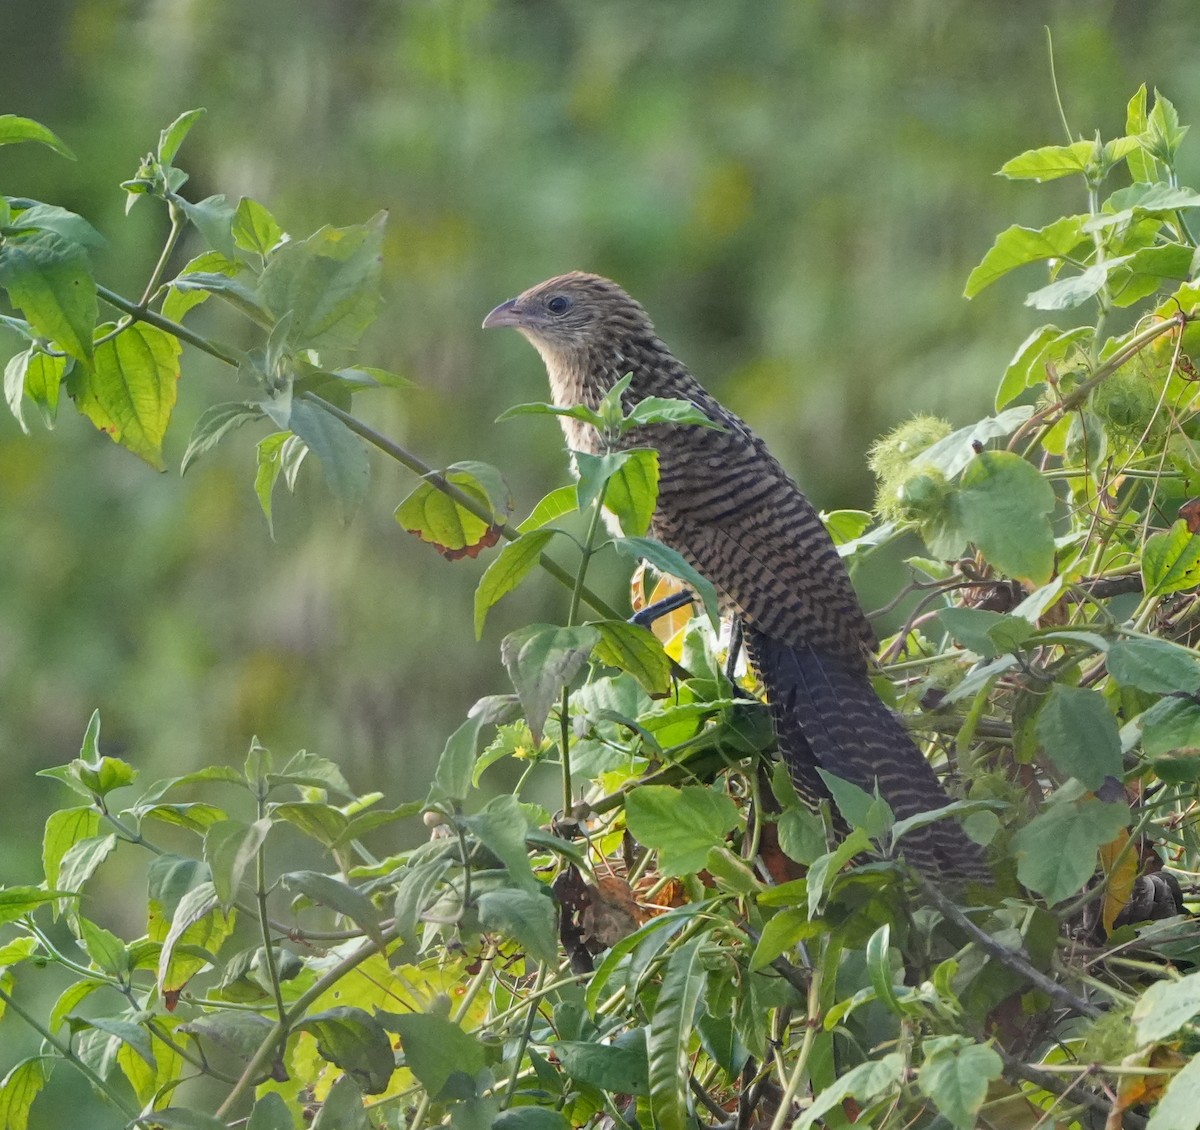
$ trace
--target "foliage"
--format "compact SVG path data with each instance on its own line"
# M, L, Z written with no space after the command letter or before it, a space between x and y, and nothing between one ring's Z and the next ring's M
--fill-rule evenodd
M198 111L177 118L124 187L131 207L145 197L167 210L171 230L140 298L128 299L95 281L88 253L100 237L84 219L56 206L6 196L0 206L0 282L15 312L2 323L27 343L4 373L9 409L55 421L62 391L112 440L158 468L185 344L226 362L242 379L242 397L205 413L188 444L188 465L243 425L266 425L252 476L268 523L279 477L291 489L309 452L319 461L339 514L349 519L369 486L364 442L422 476L396 520L452 560L506 541L479 583L475 620L541 568L569 586L566 622L518 628L500 644L515 693L482 698L447 743L427 797L389 810L378 794L354 795L334 763L302 752L281 762L254 742L241 771L215 766L141 787L132 765L102 753L96 714L76 760L44 772L74 796L46 825L41 881L0 891L0 1004L44 1041L0 1083L4 1123L23 1128L52 1071L73 1067L132 1124L195 1126L322 1126L537 1126L726 1123L903 1125L929 1111L962 1128L999 1113L1026 1126L1156 1106L1150 1126L1195 1126L1197 990L1171 966L1192 964L1196 941L1171 872L1193 872L1198 662L1192 644L1197 562L1194 242L1187 223L1200 195L1178 184L1174 163L1184 131L1166 98L1130 100L1125 135L1034 149L1004 164L1010 179L1080 178L1087 210L1037 229L1008 228L967 280L970 297L1017 268L1045 261L1050 278L1025 300L1040 310L1095 309L1090 325L1041 327L1019 347L1000 381L995 416L955 432L925 421L875 449L888 522L870 529L860 514L829 516L851 565L907 528L923 537L929 556L912 557L916 602L882 659L934 762L962 778L967 830L990 848L996 886L962 893L909 874L896 850L919 817L895 824L882 802L832 782L850 834L840 845L762 756L772 744L763 706L727 676L711 618L699 614L664 640L607 606L586 587L592 558L610 548L683 580L715 616L712 587L646 532L657 488L657 462L648 448L582 460L578 483L552 492L516 527L501 473L474 460L438 472L352 415L353 395L397 382L346 357L375 314L382 219L290 238L258 201L187 200L176 157ZM145 861L146 933L128 941L97 920L87 889L99 869L130 855ZM670 400L622 407L619 387L598 410L567 409L611 439L654 422L704 423ZM245 317L257 344L238 351L187 328L189 311L214 297ZM13 993L19 975L48 964L69 980L47 1016L34 1015ZM379 859L362 838L422 812L432 836L418 848ZM508 758L525 766L515 790L479 805L480 774ZM37 122L3 116L0 141L65 146ZM562 781L557 815L525 799L528 783L548 771ZM172 250L189 225L210 247L167 280ZM205 1110L190 1098L197 1075L225 1088ZM326 870L295 866L298 843L322 853ZM577 511L586 519L582 539L559 524ZM563 413L537 404L512 415ZM607 509L622 533L602 534Z

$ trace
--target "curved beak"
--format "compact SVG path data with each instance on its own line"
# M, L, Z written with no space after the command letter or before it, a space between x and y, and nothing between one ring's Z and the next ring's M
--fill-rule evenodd
M521 316L517 308L517 299L513 298L497 306L487 315L482 324L482 328L492 328L508 326L515 327L521 325Z

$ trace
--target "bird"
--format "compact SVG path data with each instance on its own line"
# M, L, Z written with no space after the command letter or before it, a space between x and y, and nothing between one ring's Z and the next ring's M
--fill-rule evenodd
M818 768L885 798L898 820L941 807L950 801L929 763L870 683L877 640L844 564L816 510L759 436L740 418L712 397L659 337L645 309L618 284L599 275L577 271L553 277L496 306L484 319L483 328L514 327L537 349L547 370L553 403L562 409L582 404L594 410L618 381L632 375L622 399L625 410L649 396L690 401L716 428L695 424L651 424L629 431L617 447L653 447L658 453L660 479L650 535L679 553L712 584L741 623L747 658L764 689L779 749L799 794L811 806L830 796ZM933 879L988 879L983 851L954 819L940 819L912 830L898 842L899 851L915 869ZM560 415L570 450L601 455L605 440L590 423Z

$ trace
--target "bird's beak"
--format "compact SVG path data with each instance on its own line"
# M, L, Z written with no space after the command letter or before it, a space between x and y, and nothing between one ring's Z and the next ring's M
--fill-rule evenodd
M517 299L513 298L499 305L488 314L482 324L482 328L491 328L508 326L515 327L522 325L521 315L517 308Z

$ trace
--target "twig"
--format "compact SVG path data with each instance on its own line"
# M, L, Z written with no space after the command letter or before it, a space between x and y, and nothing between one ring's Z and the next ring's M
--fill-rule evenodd
M985 952L1066 1007L1089 1017L1098 1017L1103 1014L1100 1008L1080 998L1035 968L1023 955L1004 946L971 921L960 909L925 877L918 874L915 880L926 898L973 939Z
M1006 1073L1031 1083L1055 1095L1062 1095L1068 1090L1074 1090L1079 1102L1109 1119L1115 1109L1114 1105L1103 1096L1079 1085L1079 1079L1065 1087L1056 1076L1033 1065L1027 1064L996 1043L995 1049L1004 1061ZM1147 1119L1125 1110L1122 1114L1122 1125L1131 1130L1143 1130L1147 1125Z

